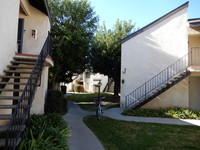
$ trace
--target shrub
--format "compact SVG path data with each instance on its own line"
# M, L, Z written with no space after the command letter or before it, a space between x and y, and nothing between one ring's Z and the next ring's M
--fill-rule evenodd
M30 126L23 132L23 136L21 141L18 147L19 150L47 150L45 149L52 150L68 150L67 141L68 135L68 131L66 122L64 121L60 115L56 114L52 113L54 114L42 115L32 115L29 121Z
M63 96L62 92L57 90L48 90L47 95L45 107L45 113L63 113L67 111L66 105L66 101Z
M82 85L78 84L74 86L74 91L77 92L84 92L84 89Z
M175 107L173 108L157 109L127 109L121 114L128 116L132 116L149 117L156 117L171 118L188 119L200 119L200 111L196 110L193 110L185 108L179 108Z

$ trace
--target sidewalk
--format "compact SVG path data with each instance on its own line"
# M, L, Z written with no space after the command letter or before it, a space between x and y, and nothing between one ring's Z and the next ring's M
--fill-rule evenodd
M89 112L82 110L79 106L79 105L74 102L70 101L68 101L68 113L62 117L66 120L68 124L68 126L71 131L71 135L69 139L69 146L70 150L104 150L104 149L103 145L102 145L94 134L82 121L85 116L91 115L95 115L95 113L93 112Z
M176 119L164 118L148 117L141 117L125 116L121 115L121 114L123 111L123 109L119 108L112 108L114 109L109 109L104 112L104 116L108 116L107 117L119 120L130 121L140 122L153 123L169 124L180 125L191 125L200 126L200 120L188 119Z
M70 150L104 150L103 146L94 134L82 121L85 116L94 115L95 115L95 112L90 112L82 110L79 106L79 105L74 102L70 101L68 101L68 113L62 117L66 120L68 124L68 126L71 131L71 135L69 139L69 146ZM158 118L142 117L124 116L120 114L124 111L120 108L112 108L112 109L105 110L103 115L107 117L119 120L130 121L140 122L153 123L169 124L180 125L191 125L200 126L200 120L184 119L180 119Z

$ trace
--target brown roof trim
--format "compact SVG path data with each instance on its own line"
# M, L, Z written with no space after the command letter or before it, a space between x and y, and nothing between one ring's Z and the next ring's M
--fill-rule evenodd
M28 54L20 53L16 53L16 56L21 56L34 57L38 57L40 55ZM47 57L45 58L52 59L52 57L50 56L45 56Z
M189 2L187 2L185 3L173 10L166 14L154 21L140 29L135 32L131 34L125 38L121 40L122 44L132 38L143 32L147 30L158 23L159 22L167 18L177 12L187 7L188 7Z
M34 7L41 11L45 14L50 17L50 13L47 0L29 0L29 3Z

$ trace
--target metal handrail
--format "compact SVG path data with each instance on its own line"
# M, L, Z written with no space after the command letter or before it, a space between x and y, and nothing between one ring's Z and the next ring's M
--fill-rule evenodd
M161 86L164 84L168 83L169 81L181 73L188 70L187 69L191 64L192 66L192 51L189 52L189 53L185 55L181 58L175 62L159 73L136 89L125 97L125 107L129 107L138 102L141 100L146 100L150 94L156 90Z
M6 133L5 148L6 150L15 149L20 139L22 132L22 126L26 124L26 122L30 115L30 110L32 102L33 101L37 86L37 84L39 80L42 73L43 68L45 60L47 55L51 54L51 45L50 47L51 39L50 34L48 34L48 36L38 57L35 65L25 87L19 100L16 108L13 113L10 121L7 127Z

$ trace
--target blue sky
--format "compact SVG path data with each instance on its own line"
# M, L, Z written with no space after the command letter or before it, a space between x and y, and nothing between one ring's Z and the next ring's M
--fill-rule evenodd
M99 22L100 25L102 25L104 20L108 29L111 29L115 23L118 18L121 20L132 20L132 23L135 23L137 27L141 28L146 25L150 23L158 18L174 9L188 1L189 1L188 17L189 19L194 18L200 18L200 0L89 0L94 8L94 10L99 17L100 21Z

